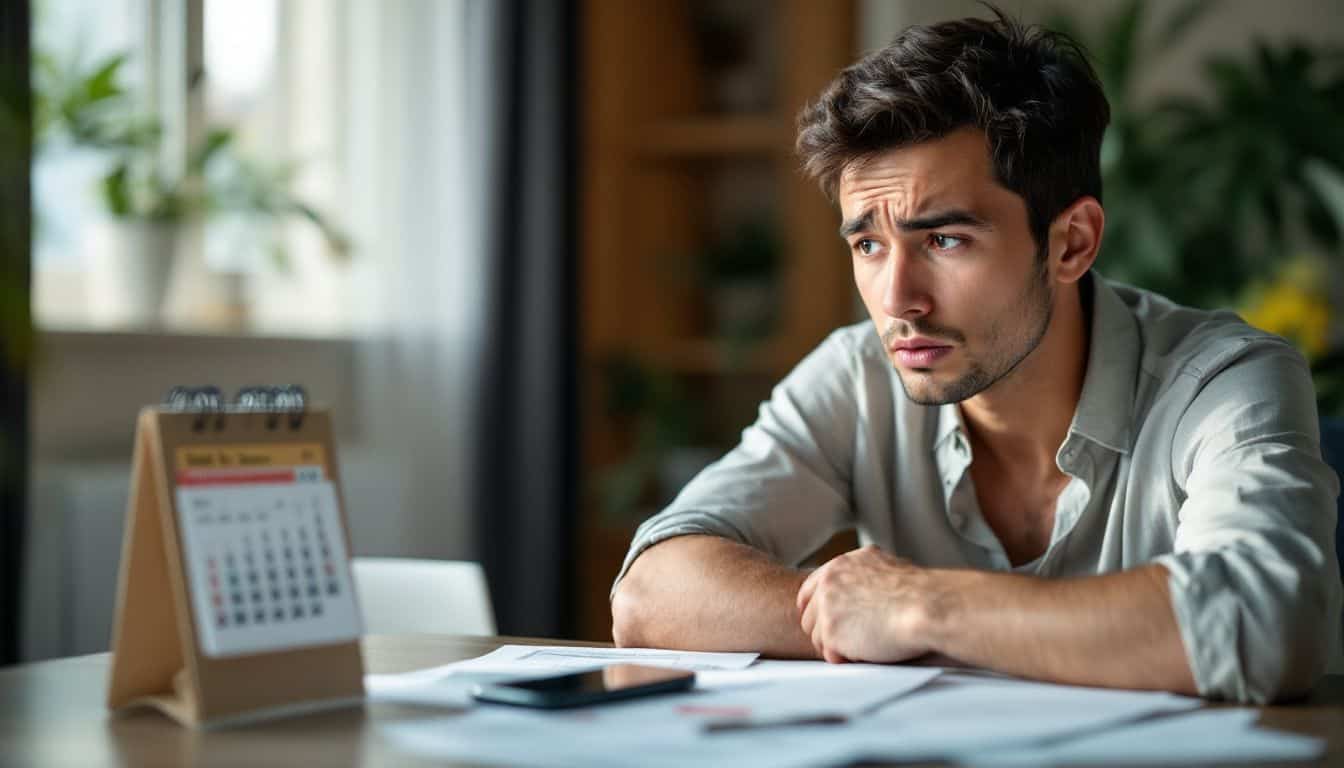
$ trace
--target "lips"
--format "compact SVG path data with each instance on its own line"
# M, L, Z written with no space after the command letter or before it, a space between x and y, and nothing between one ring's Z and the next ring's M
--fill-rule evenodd
M953 346L941 344L925 339L911 339L898 342L891 348L899 363L909 368L928 368L952 351Z

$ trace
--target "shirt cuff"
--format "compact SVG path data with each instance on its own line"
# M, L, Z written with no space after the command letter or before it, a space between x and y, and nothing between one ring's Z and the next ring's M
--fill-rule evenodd
M651 546L671 538L688 535L712 535L746 544L747 540L739 530L719 517L707 513L681 512L670 518L657 515L643 523L637 531L622 565L609 592L609 600L613 598L617 587L636 558Z
M1200 696L1207 698L1229 698L1243 701L1248 700L1248 693L1240 667L1238 635L1239 611L1235 596L1228 588L1208 586L1224 580L1207 571L1217 567L1207 554L1172 553L1155 558L1154 562L1167 568L1171 601L1189 666Z

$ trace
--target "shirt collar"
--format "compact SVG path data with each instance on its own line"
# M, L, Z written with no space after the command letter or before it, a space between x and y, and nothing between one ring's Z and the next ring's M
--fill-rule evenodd
M959 403L948 403L938 407L938 412L936 430L933 448L937 449L941 447L943 443L959 432L964 433L963 420Z
M1076 433L1111 450L1129 454L1133 427L1133 410L1140 351L1140 336L1136 319L1130 309L1108 283L1094 271L1084 278L1089 282L1092 295L1091 329L1088 362L1081 394L1070 429L1070 433Z

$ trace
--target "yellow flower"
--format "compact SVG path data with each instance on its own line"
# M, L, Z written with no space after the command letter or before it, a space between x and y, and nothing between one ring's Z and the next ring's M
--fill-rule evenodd
M1309 360L1320 357L1328 348L1331 316L1331 309L1328 297L1324 292L1318 271L1310 264L1299 261L1290 266L1276 281L1256 292L1251 302L1243 308L1241 315L1248 324L1286 338L1295 343Z

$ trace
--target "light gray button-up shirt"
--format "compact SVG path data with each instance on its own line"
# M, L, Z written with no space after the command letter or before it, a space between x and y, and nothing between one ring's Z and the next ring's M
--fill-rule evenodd
M1155 561L1167 567L1172 600L1190 667L1202 695L1259 703L1314 681L1327 666L1344 672L1341 648L1341 583L1334 543L1338 479L1321 458L1313 387L1305 361L1288 343L1249 327L1232 313L1196 311L1144 291L1091 277L1091 343L1081 399L1056 461L1070 480L1059 497L1049 547L1038 559L1014 568L980 511L969 468L973 457L958 405L922 406L908 400L871 322L835 331L779 384L735 449L697 476L668 507L639 527L617 582L644 548L686 533L718 535L761 549L783 563L799 564L839 530L856 527L859 539L926 566L1015 571L1049 578L1119 571Z

